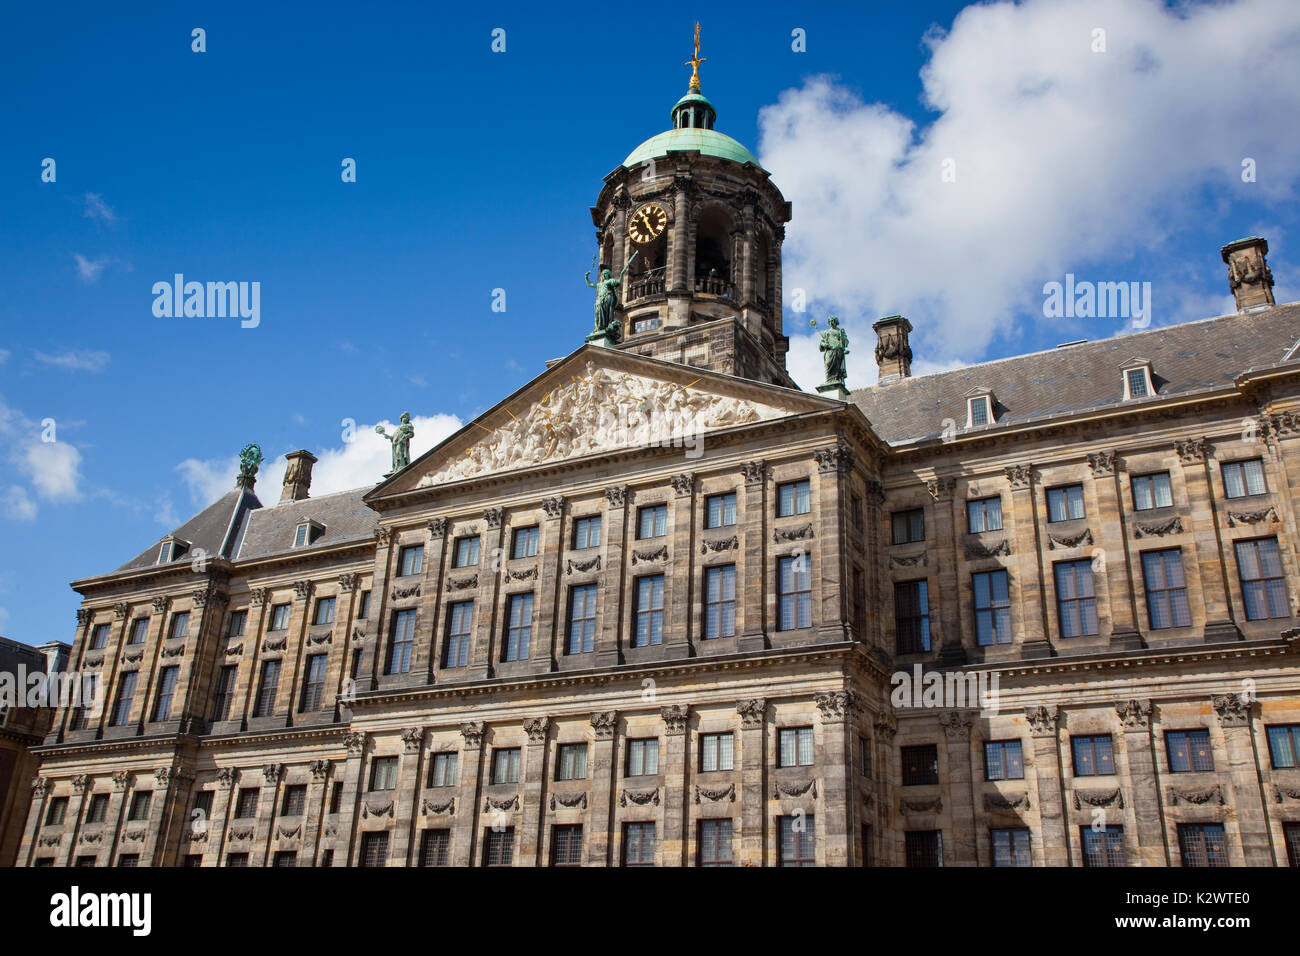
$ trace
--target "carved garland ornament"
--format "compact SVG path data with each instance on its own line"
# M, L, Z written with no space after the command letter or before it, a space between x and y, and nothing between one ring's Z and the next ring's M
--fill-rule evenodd
M1082 531L1073 535L1057 535L1049 532L1049 551L1058 548L1075 548L1083 544L1091 545L1095 542L1090 529L1086 528Z
M660 804L659 789L654 788L650 790L633 790L625 789L621 791L618 803L620 807L626 807L630 803L640 806L651 805L657 806Z
M1226 511L1226 522L1229 527L1235 527L1238 523L1251 524L1267 521L1271 523L1280 521L1277 511L1272 505L1262 510L1246 512Z
M1030 801L1027 793L1021 793L1013 795L1006 795L999 793L984 793L983 800L985 810L989 812L1026 810L1030 809Z
M667 559L669 554L668 547L664 545L658 548L641 551L633 550L631 564L654 562Z
M1004 555L1008 556L1012 554L1012 549L1008 539L1003 539L994 545L988 546L978 543L967 544L965 548L965 555L968 560L984 559Z
M701 798L716 802L727 800L734 803L736 799L736 785L732 783L726 787L713 789L695 786L694 791L694 803L698 805L702 802Z
M422 802L422 813L427 815L431 813L437 815L445 814L454 815L455 809L455 802L454 798L450 798L441 804L425 799Z
M486 797L483 806L483 812L490 812L494 810L505 811L519 809L519 798L517 794L513 796L505 799L495 799L491 797Z
M739 542L738 537L733 535L733 537L714 540L706 540L702 541L700 553L705 554L712 552L714 553L739 548Z
M1137 538L1156 536L1163 536L1182 533L1184 530L1180 516L1176 515L1165 522L1148 524L1136 523L1134 535Z
M774 787L778 794L790 797L797 797L808 795L815 799L818 795L818 791L815 779L808 781L802 785L794 784L776 783Z
M559 807L574 809L587 809L587 792L577 792L575 793L553 793L550 798L550 808L553 812Z
M1169 787L1167 791L1168 799L1171 806L1177 806L1181 802L1194 805L1225 805L1226 802L1221 784L1216 784L1210 787L1200 788L1183 788Z
M778 543L798 540L810 538L814 537L814 526L810 523L803 526L792 528L779 529L774 532L774 541Z
M1120 809L1125 807L1122 791L1119 787L1111 790L1073 790L1073 802L1076 810L1082 810L1086 806L1091 807L1104 808L1113 806Z

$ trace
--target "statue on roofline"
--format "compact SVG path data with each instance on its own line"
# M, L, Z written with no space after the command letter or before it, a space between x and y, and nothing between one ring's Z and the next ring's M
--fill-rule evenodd
M414 435L414 427L410 423L410 412L403 412L400 418L401 423L390 436L381 425L375 425L375 432L389 440L392 446L392 466L390 471L383 476L387 478L396 473L410 464L410 442Z

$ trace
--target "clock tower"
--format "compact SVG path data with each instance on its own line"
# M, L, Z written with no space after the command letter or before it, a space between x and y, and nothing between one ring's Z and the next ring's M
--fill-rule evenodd
M697 24L689 90L670 110L672 127L640 144L606 179L591 214L597 233L600 269L624 275L618 307L621 335L614 347L753 380L793 387L784 363L789 340L782 331L781 245L792 208L746 147L715 129L716 110L700 89L699 29Z

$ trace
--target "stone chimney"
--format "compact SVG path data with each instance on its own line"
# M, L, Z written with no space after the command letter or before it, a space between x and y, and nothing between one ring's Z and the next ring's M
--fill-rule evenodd
M281 502L302 500L308 498L311 481L312 466L318 459L306 450L299 450L285 455L288 465L284 478Z
M909 334L912 329L910 322L901 315L886 316L872 325L878 336L875 355L879 370L879 383L883 384L904 377L910 377L910 368L912 353L909 343Z
M1228 244L1221 249L1222 260L1228 265L1230 284L1239 312L1257 307L1272 306L1275 302L1272 290L1274 281L1266 261L1268 250L1267 240L1259 237L1248 237Z

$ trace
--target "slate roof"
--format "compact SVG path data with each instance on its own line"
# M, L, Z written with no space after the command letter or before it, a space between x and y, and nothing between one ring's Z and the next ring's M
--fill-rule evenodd
M966 423L966 395L974 389L989 388L997 401L996 421L991 428L1124 403L1121 365L1133 358L1149 359L1157 397L1126 402L1134 406L1160 398L1228 387L1242 372L1280 365L1300 338L1300 302L1249 313L1239 313L1128 334L895 381L853 391L850 399L862 410L879 436L893 446L941 436L944 419L954 419L959 427ZM1300 364L1294 356L1287 364Z
M263 507L252 490L236 487L173 531L173 536L189 543L189 547L173 560L173 564L190 563L195 549L202 548L210 557L232 558L239 528L249 511ZM161 537L155 544L117 569L117 573L156 567Z
M248 512L236 538L237 548L232 558L239 561L263 558L292 551L299 553L373 537L379 516L363 502L363 497L374 485L318 497L280 503ZM297 527L303 519L312 520L324 526L324 531L307 547L293 549L292 545Z

